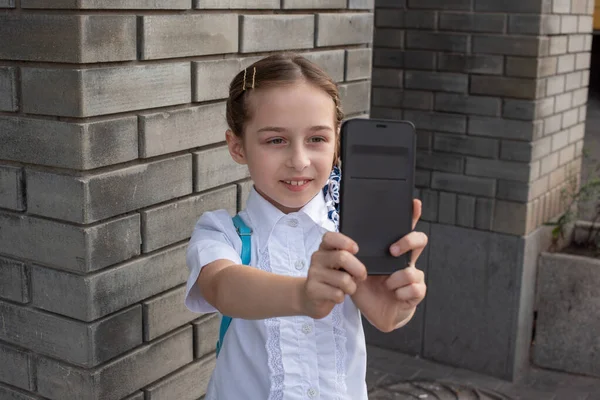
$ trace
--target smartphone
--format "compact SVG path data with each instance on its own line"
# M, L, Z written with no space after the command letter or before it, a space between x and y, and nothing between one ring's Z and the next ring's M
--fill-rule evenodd
M390 245L412 231L413 202L416 142L416 134L414 125L407 121L375 119L352 119L343 123L341 130L341 166L342 174L340 192L340 232L356 241L359 246L357 257L366 267L369 275L388 275L407 266L410 259L410 253L395 258L389 251Z

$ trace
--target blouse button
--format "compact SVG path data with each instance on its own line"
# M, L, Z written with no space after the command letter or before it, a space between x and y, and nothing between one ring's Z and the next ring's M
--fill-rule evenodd
M297 219L291 219L287 222L290 227L297 227L299 223Z
M302 260L296 260L295 264L294 264L296 269L298 270L302 270L304 268L305 264L306 263Z
M310 334L312 331L312 326L310 324L306 323L304 325L303 323L302 329L303 333L308 334Z
M307 392L308 397L311 398L315 398L317 396L317 392L316 389L312 388L309 388Z

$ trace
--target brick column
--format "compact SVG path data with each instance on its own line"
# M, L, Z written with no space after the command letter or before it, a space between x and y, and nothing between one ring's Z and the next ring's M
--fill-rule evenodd
M369 341L450 364L511 379L527 364L531 340L537 254L548 245L548 230L539 227L563 210L559 192L569 183L569 176L579 177L589 77L593 0L452 0L383 0L376 3L371 117L407 119L415 122L418 132L417 181L418 193L424 204L423 229L430 233L430 245L421 266L427 273L429 288L428 297L414 321L404 330L388 336L369 331Z
M263 55L282 50L296 50L323 66L340 85L345 111L350 116L364 115L369 109L373 14L371 1L248 0L0 0L0 269L0 398L76 400L161 399L196 399L202 397L213 366L218 317L193 315L184 308L185 247L194 224L203 211L226 207L232 214L241 208L251 184L247 170L230 161L224 141L226 126L224 112L229 82L235 73Z

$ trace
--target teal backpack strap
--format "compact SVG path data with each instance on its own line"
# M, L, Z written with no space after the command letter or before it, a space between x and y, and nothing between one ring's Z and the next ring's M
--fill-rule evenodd
M235 227L242 242L241 259L243 265L249 265L251 258L251 239L252 229L248 227L238 214L232 218ZM217 343L216 354L218 356L222 347L224 337L231 323L232 319L233 318L223 315L221 321L219 332L219 338Z

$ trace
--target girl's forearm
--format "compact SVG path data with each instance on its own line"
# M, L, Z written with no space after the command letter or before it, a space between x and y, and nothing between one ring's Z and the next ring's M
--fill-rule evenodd
M285 316L303 315L301 295L306 278L286 277L241 265L231 265L216 271L201 287L205 299L223 314L236 318L251 319L262 319ZM230 295L235 292L235 296Z

